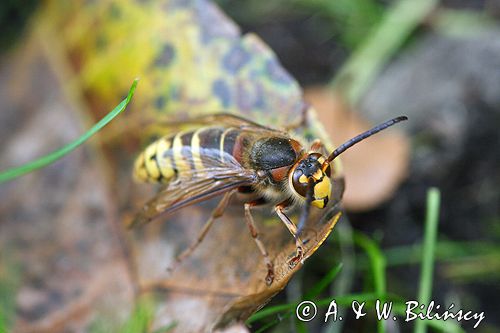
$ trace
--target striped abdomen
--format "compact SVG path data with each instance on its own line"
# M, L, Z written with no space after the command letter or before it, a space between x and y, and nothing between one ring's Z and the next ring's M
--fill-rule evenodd
M224 161L235 160L242 164L242 155L244 148L248 141L249 134L235 128L203 127L193 131L181 132L174 135L161 138L149 145L139 156L135 161L134 176L137 180L145 182L168 182L179 177L191 178L195 175L202 175L204 169L223 166Z

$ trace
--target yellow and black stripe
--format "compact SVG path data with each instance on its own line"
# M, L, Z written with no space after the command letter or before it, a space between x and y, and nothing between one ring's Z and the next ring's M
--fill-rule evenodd
M227 155L232 156L241 163L243 151L248 141L239 129L233 128L211 127L203 127L193 131L181 132L174 135L161 138L149 145L139 156L135 161L134 176L136 180L144 182L160 182L167 183L178 177L187 177L191 178L196 174L198 178L204 175L203 169L210 166L203 164L215 159L222 163L228 159ZM204 159L204 156L210 154L210 159Z
M146 148L138 157L135 162L134 169L134 178L139 181L146 182L168 182L177 175L178 171L177 166L176 168L173 152L173 141L174 137L162 137L148 146Z

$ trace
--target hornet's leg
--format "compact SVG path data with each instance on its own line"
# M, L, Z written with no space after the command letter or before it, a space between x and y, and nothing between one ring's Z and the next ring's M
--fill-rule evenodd
M245 203L244 207L245 211L245 219L249 229L252 237L256 243L264 259L268 272L265 279L266 285L271 285L274 279L274 267L269 257L269 255L264 245L259 236L259 232L251 214L250 208L262 204L257 200L249 203Z
M185 259L190 256L203 240L215 220L223 215L224 211L228 204L231 197L235 192L237 190L232 190L232 191L225 193L223 197L213 211L210 217L204 225L202 229L195 242L192 244L179 255L175 259L175 263L167 269L168 271L172 271Z
M299 237L297 232L297 228L287 215L284 213L284 209L288 207L289 203L286 201L275 206L275 211L282 221L285 224L289 231L293 236L295 240L296 246L296 256L291 259L289 263L289 267L292 268L296 266L298 262L302 261L303 255L303 251L304 245L302 241Z

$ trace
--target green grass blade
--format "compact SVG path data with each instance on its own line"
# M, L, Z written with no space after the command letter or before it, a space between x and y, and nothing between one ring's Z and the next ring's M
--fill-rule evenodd
M332 87L341 91L351 105L356 103L372 83L375 77L416 28L431 12L438 4L438 0L401 0L395 2L387 11L379 25L360 46L349 59L339 72L331 83Z
M385 258L382 252L376 243L372 239L361 233L358 232L354 233L354 242L363 249L367 253L372 268L372 272L374 280L374 286L375 292L381 295L385 294L386 290L386 278L385 273L386 263Z
M264 308L251 316L245 323L250 324L267 317L270 316L281 313L286 313L289 311L293 310L298 305L294 303L293 304L289 303L285 304L283 304Z
M173 322L169 324L156 330L152 333L165 333L173 331L173 329L177 326L177 322Z
M381 250L375 242L364 234L357 232L359 233L354 233L354 242L364 250L367 254L369 258L371 264L373 277L374 281L374 287L376 295L384 295L386 292L386 261L384 256ZM381 333L385 332L385 321L377 321L378 332Z
M7 255L0 253L0 333L6 333L11 331L11 327L14 321L16 302L16 293L19 286L20 276L20 270L17 264L13 263Z
M314 302L319 307L324 307L328 306L334 299L338 306L351 306L353 301L366 302L367 304L371 304L378 299L382 300L391 299L388 295L382 295L374 293L360 293L356 294L345 295L331 298L320 299Z
M427 206L425 222L423 256L421 268L420 284L418 298L419 304L429 304L431 299L433 276L434 260L437 235L437 229L439 217L440 198L440 194L439 190L435 188L431 188L427 194ZM422 333L426 332L426 321L420 320L415 323L415 333Z
M261 333L266 332L271 328L277 325L284 320L292 316L292 312L288 312L272 321L264 325L259 329L254 332L257 333Z
M155 310L155 304L151 297L144 297L136 301L135 308L130 316L119 331L123 333L147 332L154 318Z
M53 163L75 149L86 141L106 125L119 114L124 110L131 100L137 85L139 79L135 79L126 98L117 106L89 130L76 140L68 144L60 149L53 152L38 159L18 167L12 168L4 172L0 173L0 184L14 179L23 175L44 167Z
M340 264L335 265L325 276L308 291L304 297L305 300L314 299L320 295L322 291L330 285L342 268L342 263L338 263Z

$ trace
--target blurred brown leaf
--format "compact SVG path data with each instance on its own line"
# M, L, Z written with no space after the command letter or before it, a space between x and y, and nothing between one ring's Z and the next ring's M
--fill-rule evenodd
M95 147L89 145L75 152L46 168L0 186L0 253L9 257L9 261L19 268L19 285L15 302L17 313L13 330L17 332L50 332L79 330L88 327L97 314L103 312L112 313L115 319L123 320L124 316L131 308L133 296L129 274L116 233L117 210L102 168L102 161L98 158ZM3 119L0 123L2 148L0 155L1 169L27 162L76 138L84 127L72 104L63 96L61 83L50 69L37 44L32 41L1 62L0 73L1 114Z
M351 148L341 156L343 170L346 180L346 189L343 199L343 204L348 210L359 211L372 209L391 197L398 186L408 173L409 161L409 143L407 137L400 131L392 129L378 134ZM331 88L325 87L311 87L306 90L304 97L318 112L318 118L325 127L329 135L336 144L340 144L373 126L345 104L341 96L333 92Z

